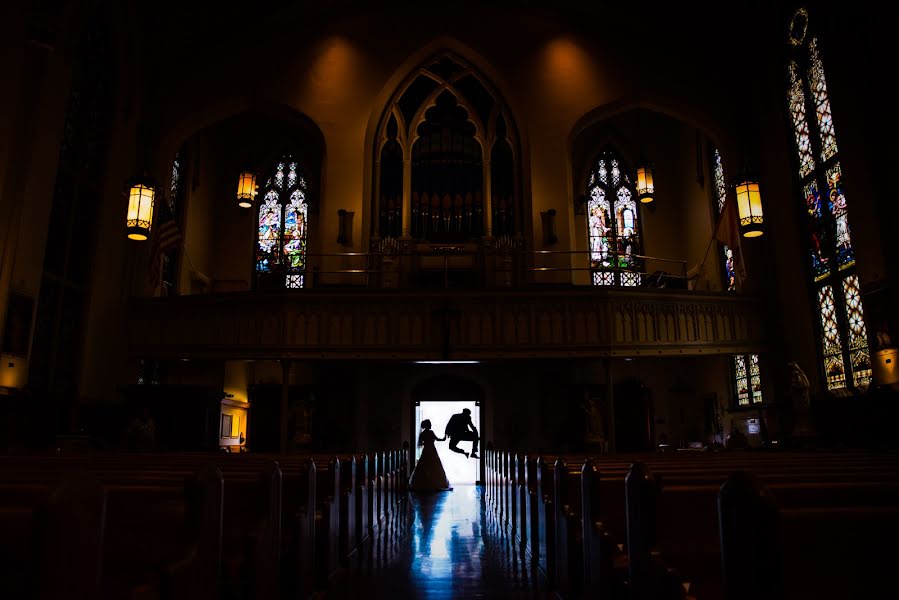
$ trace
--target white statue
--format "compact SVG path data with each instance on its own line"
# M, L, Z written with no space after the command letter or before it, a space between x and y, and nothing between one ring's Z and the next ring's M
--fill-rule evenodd
M788 365L791 369L791 390L794 397L798 399L799 406L805 407L809 407L809 390L810 384L806 375L796 361L791 361Z

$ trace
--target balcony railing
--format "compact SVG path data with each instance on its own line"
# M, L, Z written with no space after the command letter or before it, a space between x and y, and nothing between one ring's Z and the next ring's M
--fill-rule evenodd
M685 291L583 286L569 286L563 289L421 290L357 290L340 292L322 289L243 292L134 300L128 311L127 330L132 351L138 356L160 357L396 359L405 360L448 359L476 360L543 357L556 358L621 356L706 355L764 351L763 315L758 301L748 297Z
M489 245L463 244L414 244L393 242L379 245L371 252L342 252L309 254L305 288L314 288L332 285L346 285L373 288L429 289L527 287L533 284L550 283L566 283L593 285L594 273L610 274L613 282L628 280L639 282L630 287L688 289L690 285L686 261L645 255L626 255L635 268L603 266L591 262L589 253L584 251L524 250L510 243ZM610 266L619 264L619 254L612 252L603 257ZM283 279L269 274L268 280L278 282ZM628 278L619 278L615 274L627 274Z

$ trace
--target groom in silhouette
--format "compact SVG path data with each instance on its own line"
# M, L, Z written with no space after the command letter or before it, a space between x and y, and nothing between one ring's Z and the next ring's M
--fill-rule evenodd
M459 414L454 414L447 423L445 430L445 435L450 438L449 449L454 452L461 453L467 457L470 455L456 445L461 441L472 441L472 451L470 456L473 458L478 458L477 451L479 438L477 429L473 424L471 418L471 410L466 408Z

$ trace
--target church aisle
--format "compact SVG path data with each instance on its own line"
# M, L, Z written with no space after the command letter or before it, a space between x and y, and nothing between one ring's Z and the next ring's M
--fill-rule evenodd
M328 598L419 598L428 600L458 598L544 598L548 595L522 564L510 541L484 506L481 487L461 485L451 491L432 494L412 494L402 508L394 525L382 534L368 553L352 565L349 572L338 576L329 590Z

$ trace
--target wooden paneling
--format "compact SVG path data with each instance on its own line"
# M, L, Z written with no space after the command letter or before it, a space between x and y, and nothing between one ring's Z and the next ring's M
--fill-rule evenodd
M690 355L764 351L762 314L757 300L738 296L676 292L575 289L562 291L392 292L324 293L312 290L295 293L255 292L134 300L127 314L133 315L126 325L132 351L142 356L348 358L442 358L447 335L450 359L528 357Z

